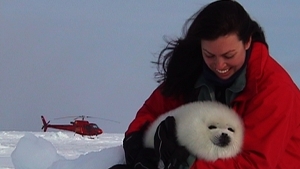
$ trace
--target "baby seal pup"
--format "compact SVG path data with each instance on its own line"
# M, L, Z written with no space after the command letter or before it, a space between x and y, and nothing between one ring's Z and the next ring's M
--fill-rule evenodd
M222 159L234 157L241 151L243 140L243 124L241 119L235 111L227 106L217 102L207 101L202 102L198 101L183 105L160 116L151 124L145 133L144 142L145 147L154 148L154 135L158 125L168 116L174 116L176 123L177 136L179 144L186 147L189 152L199 158L208 161L214 161L220 158Z

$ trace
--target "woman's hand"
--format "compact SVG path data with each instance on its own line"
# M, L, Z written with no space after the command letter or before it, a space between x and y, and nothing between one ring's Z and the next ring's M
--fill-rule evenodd
M154 149L150 148L145 148L143 145L143 139L145 130L148 125L148 123L146 123L141 129L141 130L134 132L125 137L123 141L123 146L125 154L126 161L126 165L122 165L114 166L118 169L118 168L122 169L122 167L125 169L127 166L127 168L136 169L152 169L157 168L157 167L159 160L157 155L156 154Z
M163 163L165 169L178 169L180 165L187 165L187 158L189 157L189 153L186 149L185 147L179 145L177 141L176 132L176 125L175 118L171 116L168 116L165 120L161 122L159 126L157 128L154 138L154 143L155 151L157 155Z

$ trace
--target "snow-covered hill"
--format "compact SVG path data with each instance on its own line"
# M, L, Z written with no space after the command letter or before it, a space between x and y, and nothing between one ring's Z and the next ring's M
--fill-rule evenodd
M73 169L81 168L90 169L106 169L116 163L123 163L124 159L123 150L121 146L123 138L123 134L115 134L105 133L93 139L76 135L70 132L27 132L5 131L0 131L0 168L3 169Z

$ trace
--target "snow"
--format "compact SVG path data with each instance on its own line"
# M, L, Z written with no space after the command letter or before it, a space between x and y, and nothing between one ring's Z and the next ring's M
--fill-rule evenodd
M0 169L83 169L81 168L90 169L107 169L113 165L116 164L124 163L124 154L122 146L122 141L125 134L104 133L92 139L88 137L84 137L70 132L28 132L6 131L0 131Z

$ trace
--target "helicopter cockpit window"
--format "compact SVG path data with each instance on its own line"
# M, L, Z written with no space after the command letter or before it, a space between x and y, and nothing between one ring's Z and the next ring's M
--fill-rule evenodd
M96 129L100 128L95 124L94 124L90 127L92 127Z

